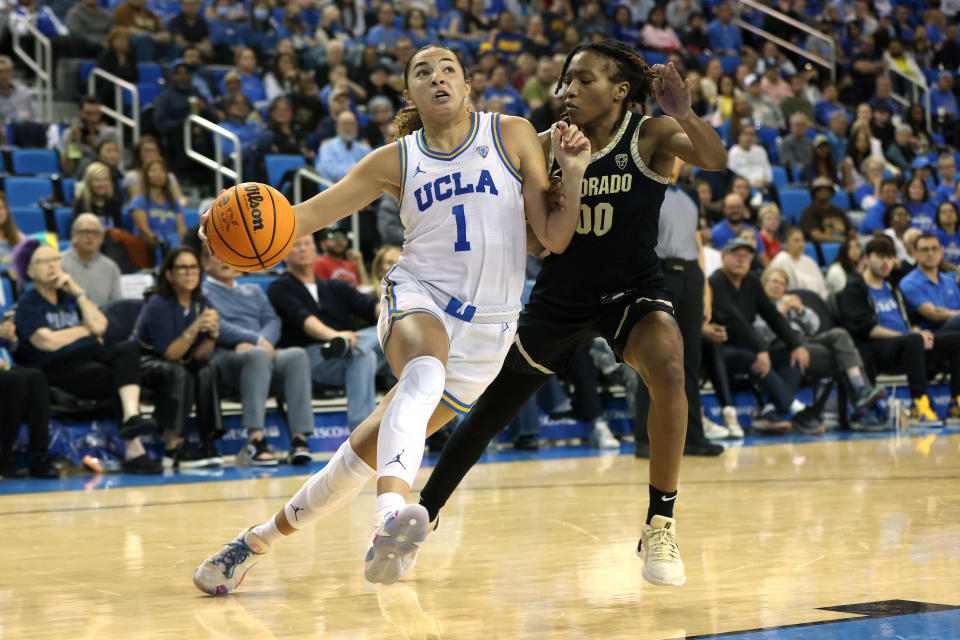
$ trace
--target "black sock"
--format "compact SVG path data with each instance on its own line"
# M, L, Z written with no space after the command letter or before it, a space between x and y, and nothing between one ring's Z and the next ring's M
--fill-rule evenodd
M677 495L677 490L670 493L660 491L651 484L649 487L649 497L650 501L647 514L646 524L649 524L655 515L659 515L673 519L673 510Z
M439 512L439 508L434 504L426 501L421 497L418 503L422 506L427 510L429 518L429 522L433 522L438 516Z

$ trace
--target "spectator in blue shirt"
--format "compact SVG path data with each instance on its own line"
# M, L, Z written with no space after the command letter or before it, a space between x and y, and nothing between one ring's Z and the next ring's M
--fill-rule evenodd
M224 434L220 411L216 371L209 362L219 335L219 315L203 295L200 283L200 262L190 247L180 246L169 252L159 270L156 290L146 301L136 325L135 336L142 353L140 369L145 385L155 390L155 418L164 431L167 461L171 466L183 468L209 466L219 466L222 462L213 441ZM201 447L196 453L188 450L186 440L190 415L195 408Z
M929 234L935 233L936 227L935 219L936 213L934 206L930 202L929 193L925 181L916 175L905 183L902 192L902 198L912 216L911 226Z
M948 115L952 119L957 119L960 115L960 107L953 91L954 82L953 73L945 70L939 73L937 85L929 89L931 113L939 115Z
M154 250L178 244L186 232L181 205L173 195L170 185L167 164L160 156L144 163L140 175L141 192L132 199L129 206L135 226L149 249Z
M944 259L954 267L960 267L960 210L955 202L945 201L938 206L936 218L937 226L936 234L944 251Z
M627 43L636 48L639 47L642 41L642 34L641 29L637 28L631 24L631 12L629 7L620 4L614 10L612 23L610 25L609 30L611 37Z
M392 51L395 47L397 39L404 35L403 31L397 28L395 24L396 12L391 2L381 2L378 9L377 14L378 24L372 27L367 34L364 41L368 45L374 46L381 50Z
M357 140L358 132L358 124L356 116L350 111L344 111L337 116L336 124L337 136L328 140L321 145L315 161L316 170L323 177L332 182L336 182L343 178L352 167L371 151L370 146Z
M245 24L241 30L240 39L241 43L254 49L261 58L266 59L276 48L276 44L279 39L278 32L280 28L271 16L269 0L256 0L253 5L249 23Z
M733 16L733 9L727 2L723 2L714 8L716 18L707 26L707 34L709 38L711 47L715 55L738 55L739 51L743 45L742 39L739 29L730 22Z
M214 17L207 16L209 39L214 51L214 61L219 64L229 64L234 60L233 49L244 45L242 37L248 25L237 22L230 17L232 5L231 0L216 0L213 10Z
M831 113L828 120L828 129L825 135L831 148L835 166L842 167L847 147L849 141L845 135L848 123L847 114L845 110L838 110ZM854 169L859 169L859 167L850 167Z
M489 81L484 97L485 101L496 96L502 100L504 114L523 117L527 111L527 107L518 91L509 84L506 66L497 63L490 72Z
M266 151L268 151L272 143L272 135L263 126L260 122L249 119L252 107L247 97L242 93L237 93L227 99L225 104L226 110L226 118L219 125L239 137L244 178L252 180L258 177L260 164ZM233 152L233 142L224 142L223 151L225 155Z
M916 240L915 249L917 267L900 280L899 286L905 298L909 311L921 327L934 332L935 336L941 331L960 331L960 289L954 277L939 270L944 256L943 249L936 235L924 233Z
M875 92L869 103L872 109L876 110L879 104L884 104L888 106L892 114L902 117L905 117L905 107L892 97L893 87L890 77L884 75L880 75L876 77L875 86Z
M937 203L944 202L953 198L955 192L957 180L957 169L956 160L953 154L945 153L939 156L937 163L937 167L939 182L933 200Z
M266 448L264 440L265 405L271 390L275 393L282 391L287 406L286 417L291 439L290 459L293 464L308 464L311 460L307 439L313 432L314 424L311 401L310 363L306 351L300 347L276 348L281 332L281 321L261 287L255 284L239 284L236 279L242 273L234 270L204 247L204 264L207 277L202 285L204 293L220 316L220 334L212 359L221 381L239 392L243 408L242 425L247 431L250 462L257 466L276 466L276 458Z
M879 200L868 210L858 227L858 233L861 235L868 235L872 234L876 231L882 231L885 227L883 223L884 214L889 207L899 202L899 185L897 180L893 178L887 178L881 183Z
M769 258L765 253L766 248L757 228L744 222L747 211L741 196L735 193L729 193L723 200L723 210L724 220L711 227L711 243L714 248L721 250L744 229L752 230L755 234L757 239L756 256L764 268L769 262Z
M251 48L243 48L236 55L236 70L242 81L242 91L257 109L269 104L265 88L258 71L256 54ZM221 93L226 93L225 82L221 80L219 89Z
M817 123L823 126L829 126L831 116L835 113L842 112L848 121L846 109L839 100L839 94L836 84L832 82L828 82L822 89L822 100L818 101L814 106L814 112Z
M428 26L426 15L421 8L415 6L408 9L405 16L403 29L410 38L417 49L437 41L437 31Z

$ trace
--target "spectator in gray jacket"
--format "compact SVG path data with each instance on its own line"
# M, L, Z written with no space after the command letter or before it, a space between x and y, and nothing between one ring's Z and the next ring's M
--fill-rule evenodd
M9 56L0 56L0 121L5 124L15 120L38 121L39 115L34 94L22 83L13 79L13 62Z
M204 248L204 266L207 276L203 284L203 292L220 315L220 333L212 359L222 382L239 391L243 409L243 427L247 430L249 441L243 455L253 466L275 466L277 461L267 448L263 433L265 422L265 403L271 391L282 391L287 404L287 417L291 438L290 461L294 464L308 464L311 460L307 437L313 433L314 424L312 410L310 362L306 351L299 347L275 348L281 334L281 321L261 288L254 284L238 284L235 279L241 274Z
M813 148L812 141L805 136L811 123L806 115L801 112L794 112L789 121L791 134L781 140L779 152L780 163L792 172L796 181L798 174L810 160Z
M71 247L62 254L62 268L65 273L69 274L95 305L101 307L107 302L123 298L120 280L121 272L118 265L110 258L104 255L100 251L104 238L104 230L99 218L92 213L82 213L74 219L71 230Z
M103 45L109 31L113 24L112 14L106 9L99 7L97 0L80 0L66 14L65 23L72 37L77 41L84 42L90 49L83 53L87 56L94 56L98 54Z

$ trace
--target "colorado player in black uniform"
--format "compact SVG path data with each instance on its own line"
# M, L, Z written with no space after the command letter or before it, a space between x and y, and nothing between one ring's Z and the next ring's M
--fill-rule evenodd
M471 466L477 462L488 444L553 373L562 373L574 352L601 335L618 356L641 375L651 395L648 425L650 445L650 504L638 547L645 579L656 584L680 586L686 580L678 549L673 514L687 422L682 342L656 254L659 213L675 157L707 170L723 170L728 158L718 134L691 111L690 90L672 64L649 67L626 43L606 40L576 47L567 57L561 77L567 117L583 131L595 151L582 181L580 226L564 253L546 257L528 303L520 316L518 333L502 369L449 440L420 498L433 520ZM665 117L640 117L630 112L631 105L644 103L654 93ZM550 132L540 133L545 153L549 154ZM550 154L551 173L558 168Z

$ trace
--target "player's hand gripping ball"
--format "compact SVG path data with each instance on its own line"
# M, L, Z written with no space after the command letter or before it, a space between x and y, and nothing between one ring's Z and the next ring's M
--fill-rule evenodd
M224 190L210 209L205 230L210 248L215 255L228 265L241 271L252 272L269 269L282 261L289 251L296 237L296 222L293 208L283 194L267 184L246 182Z

